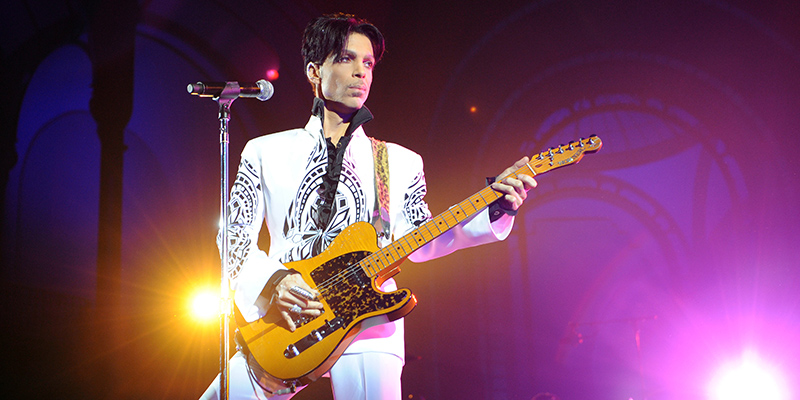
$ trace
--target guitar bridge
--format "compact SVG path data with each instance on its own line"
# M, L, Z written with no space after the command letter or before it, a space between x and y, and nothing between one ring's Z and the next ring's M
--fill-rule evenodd
M287 346L284 352L284 356L289 359L293 358L299 355L304 351L321 341L330 334L344 326L344 321L341 317L337 317L330 322L326 320L324 325L321 328L313 330L307 335L296 342Z

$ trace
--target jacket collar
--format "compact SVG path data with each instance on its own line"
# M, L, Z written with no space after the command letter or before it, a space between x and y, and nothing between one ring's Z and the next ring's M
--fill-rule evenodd
M360 126L370 121L374 118L373 116L366 106L362 106L354 115L349 126L344 135L349 135L356 131ZM321 132L322 123L321 123L324 113L325 108L324 104L324 100L318 97L315 97L313 102L312 111L312 115L321 121L319 125Z

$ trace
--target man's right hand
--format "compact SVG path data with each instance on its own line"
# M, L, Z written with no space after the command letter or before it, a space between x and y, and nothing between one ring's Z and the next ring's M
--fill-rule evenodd
M292 273L285 276L276 287L275 292L276 296L272 306L276 306L292 332L296 329L294 318L300 315L305 315L313 317L319 316L323 308L323 304L317 300L321 296L318 292L308 286L299 273ZM298 293L310 293L312 298L310 299L303 296ZM300 290L291 291L293 287L299 288Z

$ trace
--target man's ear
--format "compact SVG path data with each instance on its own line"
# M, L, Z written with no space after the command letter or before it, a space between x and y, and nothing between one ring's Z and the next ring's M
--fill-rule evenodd
M307 80L315 86L320 83L320 74L319 76L320 70L319 65L312 62L309 62L306 67Z

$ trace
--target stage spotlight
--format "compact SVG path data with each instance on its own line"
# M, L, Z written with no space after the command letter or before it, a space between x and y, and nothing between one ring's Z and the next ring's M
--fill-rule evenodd
M209 290L205 290L195 294L191 302L191 310L194 318L199 321L208 321L217 318L219 314L219 310L220 298L219 293Z
M753 399L766 400L786 400L790 398L787 388L778 370L766 364L752 353L747 353L741 360L727 364L720 368L708 388L710 400L749 400Z
M278 79L279 75L279 73L277 69L268 69L266 73L266 77L268 81L274 81Z

